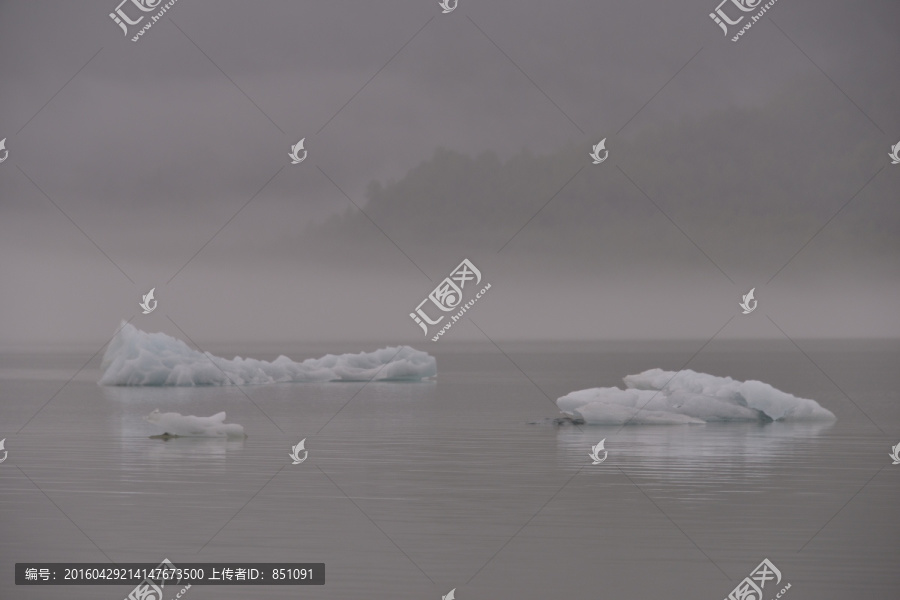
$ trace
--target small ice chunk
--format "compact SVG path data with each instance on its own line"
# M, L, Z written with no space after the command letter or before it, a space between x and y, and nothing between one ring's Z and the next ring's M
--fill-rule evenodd
M202 417L191 415L182 415L176 412L161 413L157 409L148 415L144 419L161 429L163 433L175 436L213 437L245 437L243 425L224 423L226 416L226 412L220 412L208 417Z

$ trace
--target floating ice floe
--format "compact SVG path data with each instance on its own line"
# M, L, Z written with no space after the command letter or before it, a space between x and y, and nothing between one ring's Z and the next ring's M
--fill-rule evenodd
M836 416L813 400L797 397L779 390L763 382L752 380L741 382L728 377L719 377L689 370L675 372L652 369L639 374L626 376L624 381L628 389L610 388L594 388L575 391L557 399L557 404L561 411L588 424L607 425L640 424L698 424L721 421L788 421L792 422L834 420Z
M436 360L430 355L407 346L382 348L368 353L335 355L295 362L283 355L271 362L249 358L236 357L230 360L192 349L182 341L163 333L146 333L129 324L122 323L120 330L108 345L101 364L104 373L99 381L101 385L143 386L245 385L284 382L360 381L416 381L436 375Z
M224 423L226 416L226 412L220 412L208 417L202 417L191 415L182 415L176 412L160 413L158 409L143 418L162 430L162 436L183 436L206 437L245 437L243 425Z

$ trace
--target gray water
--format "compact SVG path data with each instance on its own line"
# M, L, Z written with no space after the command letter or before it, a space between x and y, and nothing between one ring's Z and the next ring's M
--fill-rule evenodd
M15 587L12 567L16 561L139 562L325 562L327 576L322 588L194 586L183 596L192 600L242 598L439 598L455 587L457 599L723 598L766 557L782 572L781 586L766 585L766 600L790 582L786 599L900 598L900 465L891 466L890 448L900 442L900 414L896 378L900 347L897 342L804 342L802 353L789 342L713 342L686 365L698 371L764 381L795 395L815 399L839 417L834 424L592 427L555 426L545 421L558 415L551 400L578 388L620 385L622 376L655 367L677 370L702 346L702 342L559 343L461 344L445 341L420 346L437 357L438 377L432 382L291 384L234 388L114 388L97 386L99 357L69 380L94 352L0 354L0 437L7 437L8 459L0 465L0 599L122 599L133 586ZM249 433L245 440L186 439L157 440L141 417L155 409L205 416L223 410ZM283 348L208 348L216 354L271 359L283 352L298 360L331 352L373 350L376 344ZM605 437L609 458L602 465L590 465L589 448ZM305 437L309 460L291 466L290 448Z

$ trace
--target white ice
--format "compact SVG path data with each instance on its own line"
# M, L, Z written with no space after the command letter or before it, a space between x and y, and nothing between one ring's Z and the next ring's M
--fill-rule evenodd
M208 417L202 417L191 415L182 415L176 412L160 413L158 409L143 418L161 429L160 434L167 433L171 435L203 437L244 437L244 427L238 424L225 424L226 412L220 412Z
M372 380L391 381L416 381L436 375L436 358L407 346L382 348L370 353L331 355L296 363L283 355L271 362L249 358L236 357L230 360L192 349L184 342L161 332L149 333L140 330L132 325L123 323L118 333L108 345L101 364L104 373L99 381L101 385L157 386L234 385L263 384L281 382L362 381Z
M596 388L574 391L558 399L557 404L564 413L584 420L586 424L609 425L636 424L697 424L720 421L781 421L790 422L835 420L835 415L811 399L800 398L781 391L763 382L752 380L741 382L728 377L719 377L689 370L675 372L652 369L639 374L626 376L624 381L628 389L610 388Z

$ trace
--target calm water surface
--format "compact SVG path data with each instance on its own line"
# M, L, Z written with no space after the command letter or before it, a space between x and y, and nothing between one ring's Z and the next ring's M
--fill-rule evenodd
M183 596L192 600L242 598L439 598L455 587L457 599L723 598L766 557L781 570L789 599L900 598L900 465L893 467L887 453L900 441L900 414L896 378L900 347L896 342L812 342L800 344L808 357L786 342L712 343L687 365L697 371L765 381L792 394L815 399L838 416L836 423L633 427L558 427L545 422L558 414L551 400L581 387L621 385L622 376L655 367L678 370L703 343L510 344L466 345L443 341L422 347L438 357L438 379L432 382L291 384L237 388L110 388L97 386L99 358L66 383L93 353L7 353L0 355L0 437L7 437L8 460L0 466L0 599L123 599L132 586L15 587L12 568L16 561L140 562L185 561L325 562L326 586L301 588L194 586ZM249 434L243 441L180 438L161 442L141 417L157 409L205 416L223 410ZM211 348L216 354L273 358L283 352L295 359L374 348L376 344L343 347ZM290 447L305 438L310 455L302 465L290 465ZM595 467L588 458L590 447L605 437L609 458Z

